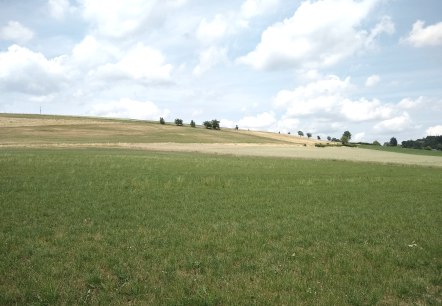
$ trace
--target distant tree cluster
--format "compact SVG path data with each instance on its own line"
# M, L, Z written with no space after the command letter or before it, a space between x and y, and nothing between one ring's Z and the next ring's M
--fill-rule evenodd
M412 140L402 141L402 147L404 148L423 149L432 150L430 149L441 150L442 152L442 135L440 136L428 136L424 138L415 140Z
M220 130L220 121L215 119L214 119L210 121L206 121L202 124L208 129L211 129ZM183 126L184 124L183 120L179 118L176 118L174 121L175 125L179 126ZM194 120L191 120L190 123L190 127L196 128L196 124ZM166 124L166 122L164 118L162 117L160 117L160 121L159 119L160 124ZM238 130L238 126L237 126L234 128Z
M220 121L216 119L214 119L210 121L204 121L203 124L206 128L206 129L210 129L219 130L220 128Z

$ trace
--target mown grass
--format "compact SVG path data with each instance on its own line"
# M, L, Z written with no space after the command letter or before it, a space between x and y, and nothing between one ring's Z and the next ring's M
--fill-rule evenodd
M442 173L441 169L406 166L392 166L364 163L222 156L114 150L1 149L0 154L0 305L90 304L111 305L129 304L172 305L397 305L402 304L441 305L442 261L441 223Z
M283 143L285 142L267 137L262 137L230 129L210 130L200 126L192 129L189 125L179 126L169 123L163 126L157 122L137 120L110 119L102 118L56 116L42 115L0 114L0 119L4 119L6 124L0 127L0 143L7 144L42 144L65 143L161 143L169 142L180 143ZM7 126L7 120L16 118L32 120L34 124L19 126L15 125Z
M378 150L381 151L399 153L418 155L431 156L437 156L442 157L442 151L429 150L421 149L403 148L399 146L395 147L386 146L366 145L358 145L358 147L366 149Z

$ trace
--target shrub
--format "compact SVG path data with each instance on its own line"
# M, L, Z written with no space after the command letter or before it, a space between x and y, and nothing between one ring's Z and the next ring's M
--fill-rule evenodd
M165 124L165 121L163 117L160 117L160 124Z
M192 127L196 127L196 125L194 121L192 120L191 119L190 126Z
M382 145L376 140L373 142L373 145L380 146Z
M182 126L183 124L183 120L181 119L177 119L179 118L175 119L175 121L174 121L177 126Z

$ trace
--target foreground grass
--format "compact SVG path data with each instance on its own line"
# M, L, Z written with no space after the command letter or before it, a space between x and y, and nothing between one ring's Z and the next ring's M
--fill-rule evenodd
M0 286L0 305L29 304L143 304L162 305L290 304L321 305L416 304L441 305L442 261L441 223L442 173L441 169L342 162L218 156L109 150L30 150L7 149L0 151Z
M358 147L362 148L375 150L389 152L400 153L417 155L430 156L437 156L442 157L442 151L438 151L421 149L403 148L399 146L395 147L378 146L374 145L358 145Z

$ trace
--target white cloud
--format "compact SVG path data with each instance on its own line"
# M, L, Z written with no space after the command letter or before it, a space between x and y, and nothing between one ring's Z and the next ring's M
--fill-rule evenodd
M359 132L361 133L357 133L352 137L352 141L357 142L361 141L363 140L365 136L365 132Z
M68 12L73 10L73 7L70 6L70 4L69 0L48 0L48 7L50 15L54 18L58 20L61 20L65 18L65 16Z
M165 58L161 52L157 50L139 43L125 54L123 58L116 63L107 63L97 68L91 75L106 79L130 79L146 83L156 83L169 82L171 77L171 72L174 66L165 63Z
M139 101L126 98L119 99L121 100L102 103L94 104L89 111L90 115L107 117L116 118L125 118L145 120L145 119L156 120L162 117L166 118L170 113L170 111L166 109L160 109L155 103L148 101Z
M420 97L415 100L414 100L410 98L405 98L401 100L398 104L398 107L404 109L413 109L423 105L425 102L425 101L424 97L420 96Z
M339 103L340 113L344 115L347 120L352 121L359 122L372 120L383 119L387 119L391 117L394 112L393 108L389 106L381 104L379 100L375 99L371 101L361 98L360 100L354 101L347 99Z
M441 136L442 134L442 125L438 125L430 127L426 130L426 135L429 136Z
M146 30L146 27L162 21L167 16L167 12L176 8L186 3L186 0L128 0L124 1L118 0L108 0L104 3L99 0L79 0L82 13L84 18L92 24L96 33L107 37L116 38L121 38L130 37L130 35L142 30Z
M382 33L392 33L395 29L389 17L385 17L370 31L358 28L367 17L379 0L366 0L362 1L348 0L322 0L314 2L304 0L292 17L268 27L262 34L261 41L252 52L238 59L238 62L249 65L256 69L263 70L281 69L300 66L313 67L322 67L332 65L366 47L372 45L375 38Z
M381 20L370 32L370 34L367 39L366 44L369 47L373 45L377 37L382 34L385 33L390 35L395 33L395 26L393 22L389 16L383 16Z
M398 132L402 132L406 130L414 129L416 127L415 126L408 113L405 112L400 115L380 122L374 126L374 130L377 132L381 133Z
M377 85L380 81L380 77L377 75L372 75L368 77L365 83L365 86L368 87L373 87Z
M279 3L279 0L247 0L242 4L241 9L241 14L244 18L249 19L253 17L261 15L269 12L277 7Z
M254 116L247 116L239 120L238 124L240 128L261 129L267 128L274 124L276 121L275 114L271 112L265 112Z
M206 72L219 63L223 62L227 62L227 54L226 56L227 50L224 48L210 47L200 53L198 65L193 69L193 74L196 76L200 76Z
M217 41L223 38L227 32L228 26L227 20L221 15L216 15L213 20L207 22L206 18L202 19L198 27L197 32L197 37L201 42L209 44Z
M62 63L63 57L51 59L47 59L43 54L34 52L26 48L15 45L11 45L6 52L0 52L0 88L11 91L42 95L57 91L63 83L65 79L65 72Z
M72 58L76 64L84 68L93 67L101 65L114 60L122 55L118 48L111 44L97 40L94 36L87 35L81 42L74 46L72 53Z
M424 27L425 23L424 21L419 20L414 23L411 31L407 37L402 40L408 43L415 47L436 46L442 45L442 22L432 25Z
M0 39L5 40L7 40L22 44L27 42L33 38L34 37L34 33L29 29L17 21L9 21L8 24L0 29Z
M290 117L295 116L302 116L327 112L331 112L334 107L344 98L344 92L349 90L351 86L349 77L343 80L336 76L330 76L310 83L304 86L300 86L291 91L289 90L283 90L279 92L274 100L275 107L286 109L286 115Z

